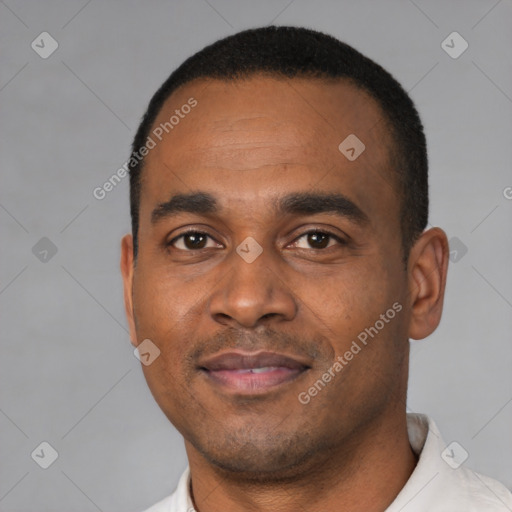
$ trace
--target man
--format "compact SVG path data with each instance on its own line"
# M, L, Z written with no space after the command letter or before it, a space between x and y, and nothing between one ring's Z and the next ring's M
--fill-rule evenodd
M423 339L435 330L441 318L449 252L446 234L439 228L428 229L428 189L426 145L422 125L412 102L398 83L377 64L330 36L300 28L272 26L238 33L205 48L184 62L156 92L136 134L130 166L132 234L123 237L121 262L125 301L132 342L139 349L147 382L160 407L184 438L189 464L174 494L152 507L150 512L319 511L431 511L512 510L512 494L500 483L443 460L444 444L434 423L423 414L406 414L409 339Z

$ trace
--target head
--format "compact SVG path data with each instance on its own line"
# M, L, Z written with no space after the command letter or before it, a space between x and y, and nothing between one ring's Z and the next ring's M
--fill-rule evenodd
M267 27L234 34L200 51L175 70L153 97L133 141L130 175L132 234L123 238L121 266L125 285L125 302L133 345L149 339L160 349L160 356L143 369L151 391L160 407L185 438L189 457L201 457L216 467L257 478L282 478L357 440L366 431L404 416L407 381L408 340L427 337L437 326L441 315L447 264L447 236L437 227L424 232L428 218L428 175L425 137L417 111L407 94L387 71L349 46L329 36L311 30L288 27ZM264 351L282 354L296 363L275 372L276 383L254 392L227 385L212 358L228 352L257 354Z

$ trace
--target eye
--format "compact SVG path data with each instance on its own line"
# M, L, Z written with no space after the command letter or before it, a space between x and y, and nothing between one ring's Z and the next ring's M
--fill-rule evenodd
M189 251L199 250L208 248L213 247L217 247L219 244L212 239L207 233L199 231L188 231L172 239L167 245L174 247L180 250ZM208 246L208 239L214 243Z
M297 238L293 244L296 247L303 249L315 249L320 250L328 248L335 245L336 241L340 245L346 245L346 241L331 233L324 231L314 230L306 233Z
M191 230L177 236L165 245L171 246L179 250L190 252L205 249L212 248L221 246L206 232ZM293 246L302 249L324 250L331 247L337 243L342 246L348 243L338 236L326 231L317 230L313 230L303 234L293 242Z

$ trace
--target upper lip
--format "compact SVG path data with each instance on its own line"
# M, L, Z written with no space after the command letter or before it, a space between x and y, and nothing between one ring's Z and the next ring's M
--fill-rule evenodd
M199 367L212 371L227 370L250 369L268 367L283 367L301 370L311 367L298 356L290 356L273 352L244 353L238 352L225 352L200 362Z

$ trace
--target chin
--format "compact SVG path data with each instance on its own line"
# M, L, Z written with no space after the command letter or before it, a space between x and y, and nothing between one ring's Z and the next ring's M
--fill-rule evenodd
M194 442L194 446L211 465L219 469L226 477L249 482L281 481L290 480L303 473L313 460L313 455L318 452L321 447L312 445L313 440L303 435L288 435L281 433L270 438L261 439L236 437L226 438L220 443L218 438L213 445L211 441L205 446L199 446ZM269 436L266 432L263 436Z

